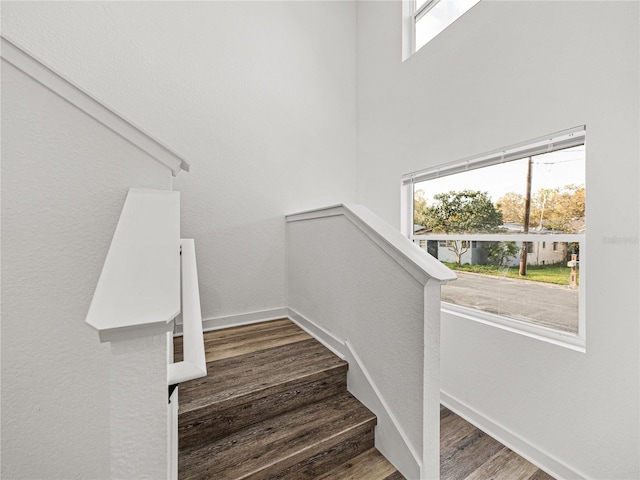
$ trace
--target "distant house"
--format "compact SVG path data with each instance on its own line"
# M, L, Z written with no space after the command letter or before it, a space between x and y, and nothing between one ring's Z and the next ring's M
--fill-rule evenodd
M488 255L487 250L483 246L484 242L463 240L458 242L458 248L462 250L466 250L461 256L461 263L474 265L487 263ZM437 249L437 255L433 255L440 261L452 263L457 262L457 257L454 250L454 241L448 240L439 240L435 241L428 241L431 245Z
M566 243L560 242L549 242L544 241L540 242L529 242L527 252L527 265L541 265L561 263L565 261L567 254L567 248ZM507 266L515 266L519 265L519 255L507 259ZM522 246L522 242L515 242L521 249Z
M527 257L527 265L544 265L562 263L567 259L567 243L542 241L540 242L528 242ZM458 242L457 248L465 251L461 256L461 264L479 265L488 264L489 253L485 244L494 242L472 241L463 240ZM418 245L430 254L442 262L455 263L457 259L453 240L439 240L419 239ZM523 226L515 223L506 223L501 226L509 233L523 233ZM505 265L511 267L518 266L520 261L520 253L506 258ZM414 225L414 235L427 235L433 231L420 225ZM561 233L543 228L534 233ZM513 241L521 251L523 242L519 241Z

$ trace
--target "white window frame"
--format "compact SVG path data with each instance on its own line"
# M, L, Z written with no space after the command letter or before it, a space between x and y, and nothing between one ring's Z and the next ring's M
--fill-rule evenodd
M454 0L427 0L418 8L416 8L417 0L403 0L402 4L403 32L403 37L402 60L406 60L424 45L417 48L416 43L416 24L421 19L431 10L442 1L456 1ZM467 12L465 11L444 28L445 29ZM477 0L478 3L482 0Z
M423 181L551 152L580 145L586 145L586 126L581 126L476 156L403 175L401 186L402 197L401 220L401 230L411 241L422 240L519 241L534 242L575 242L579 244L580 254L580 280L578 288L578 318L579 322L577 334L565 332L468 307L442 302L442 312L465 318L581 352L586 352L586 316L587 252L586 237L585 233L567 234L441 234L413 235L414 185Z

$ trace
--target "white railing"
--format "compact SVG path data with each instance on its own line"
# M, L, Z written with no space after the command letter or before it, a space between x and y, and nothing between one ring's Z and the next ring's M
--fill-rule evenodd
M385 251L388 256L392 258L413 276L420 281L429 278L444 282L456 279L455 273L435 259L427 256L413 245L397 230L365 207L357 204L342 204L288 215L286 219L288 223L306 220L338 216L343 216L347 218L375 243Z
M171 170L174 177L181 171L189 171L189 164L185 159L138 126L106 105L22 48L2 34L0 37L1 49L0 53L3 59L49 89L140 149Z
M324 344L331 345L350 361L348 380L349 390L379 417L375 445L407 478L437 479L439 475L440 327L440 289L442 284L455 279L456 275L434 258L427 255L398 231L361 205L338 205L286 216L287 232L289 299L294 321L332 340Z
M86 322L98 331L101 342L106 342L144 337L163 333L171 329L171 322L180 312L180 248L179 221L180 215L179 192L139 189L131 188L128 193L87 314Z
M427 240L480 241L485 241L489 242L493 241L536 242L562 242L566 243L577 242L583 242L585 238L585 234L577 233L578 234L564 233L520 233L484 234L480 233L476 234L435 234L411 235L411 239L415 241L423 240Z
M130 189L127 196L88 311L86 322L98 331L101 342L110 342L110 438L111 476L115 478L175 478L177 461L177 402L167 403L167 386L206 375L194 240L180 240L180 192L138 189ZM172 332L176 316L182 312L185 330L184 361L172 365Z
M168 364L167 381L168 385L173 385L200 377L206 376L207 372L204 344L196 262L194 239L181 239L182 288L183 350L183 361Z

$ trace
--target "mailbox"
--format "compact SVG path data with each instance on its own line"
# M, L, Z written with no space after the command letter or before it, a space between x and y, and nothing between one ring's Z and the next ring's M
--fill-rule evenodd
M567 262L567 266L571 268L570 279L570 286L577 286L577 267L578 265L577 254L573 254L572 253L571 260Z

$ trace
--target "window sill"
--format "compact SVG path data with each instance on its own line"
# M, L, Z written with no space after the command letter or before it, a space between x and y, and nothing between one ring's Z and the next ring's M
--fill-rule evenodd
M586 340L584 335L568 333L537 325L485 312L475 309L461 306L445 302L441 303L441 312L453 315L477 322L531 338L583 353L586 353Z

